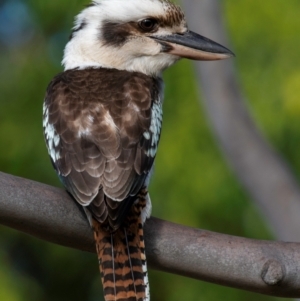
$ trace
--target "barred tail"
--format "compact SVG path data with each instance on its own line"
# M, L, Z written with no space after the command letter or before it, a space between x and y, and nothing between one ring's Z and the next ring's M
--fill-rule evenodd
M105 299L107 301L149 301L149 289L145 251L142 222L140 216L130 216L127 220L126 224L113 233L104 230L98 222L93 219L93 225L101 276Z

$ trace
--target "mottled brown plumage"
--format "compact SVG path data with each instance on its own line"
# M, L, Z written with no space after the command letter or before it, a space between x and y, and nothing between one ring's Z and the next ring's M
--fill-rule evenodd
M150 140L144 137L143 133L149 131L151 120L151 108L154 101L159 101L160 80L139 73L100 68L96 69L91 69L65 71L54 78L48 88L45 103L47 110L49 124L52 124L59 139L59 143L53 146L59 158L53 163L62 181L70 192L81 205L87 205L95 219L102 223L107 223L112 230L116 230L121 224L136 196L144 184L146 178L152 166L154 158L146 154Z

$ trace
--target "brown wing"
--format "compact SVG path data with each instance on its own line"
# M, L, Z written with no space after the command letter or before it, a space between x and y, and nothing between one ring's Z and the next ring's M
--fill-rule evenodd
M151 119L151 110L154 100L158 99L159 82L142 74L110 69L86 69L84 70L72 70L64 72L53 79L48 88L44 106L44 131L49 153L61 180L67 189L81 205L88 206L95 218L102 222L108 221L113 228L117 228L123 220L124 216L134 200L136 195L142 187L153 163L154 157L146 151L151 147L150 131Z

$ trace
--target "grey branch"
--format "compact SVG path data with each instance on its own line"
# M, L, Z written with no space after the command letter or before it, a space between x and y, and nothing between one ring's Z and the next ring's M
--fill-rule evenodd
M196 71L203 94L203 101L209 118L221 147L230 164L240 180L260 209L267 218L275 236L283 240L300 241L300 189L298 183L285 162L272 148L257 129L247 109L234 69L234 59L222 62L196 63ZM221 5L219 0L204 0L198 1L182 0L191 30L198 32L230 48L226 34L225 27L222 21ZM237 53L236 56L242 56L242 53Z
M156 269L218 284L270 295L286 297L300 297L300 244L279 242L261 241L215 233L204 230L195 229L175 224L152 217L145 225L145 235L146 249L149 266ZM0 224L10 227L50 242L90 252L95 252L92 232L83 212L64 190L29 180L2 173L0 173Z

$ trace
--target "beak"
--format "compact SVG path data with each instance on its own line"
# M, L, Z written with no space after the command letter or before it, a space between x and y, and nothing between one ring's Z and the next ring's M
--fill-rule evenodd
M152 38L158 41L163 47L163 51L180 57L187 58L195 60L205 60L203 61L218 60L225 59L234 56L233 52L221 45L211 40L191 31L188 31L183 34L174 34L163 36L152 36Z

